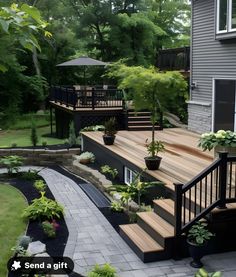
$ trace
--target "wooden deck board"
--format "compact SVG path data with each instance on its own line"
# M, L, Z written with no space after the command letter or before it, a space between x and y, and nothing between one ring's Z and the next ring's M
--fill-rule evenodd
M166 149L165 153L159 153L163 157L160 170L156 171L147 171L148 174L161 181L166 182L168 186L172 187L174 182L186 183L198 174L213 161L213 152L202 152L202 150L197 147L199 135L183 129L177 128L170 129L166 129L162 131L156 131L156 139L161 140L164 142ZM145 144L146 140L151 141L151 131L119 131L116 137L115 144L111 146L105 146L111 151L131 162L141 169L145 168L144 158L147 154ZM88 132L83 134L100 144L103 145L102 134L101 132Z

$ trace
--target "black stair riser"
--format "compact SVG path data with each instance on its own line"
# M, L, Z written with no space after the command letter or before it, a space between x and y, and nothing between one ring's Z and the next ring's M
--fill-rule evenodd
M130 121L134 122L139 121L145 121L150 122L151 121L150 117L136 116L138 117L128 117L128 121L130 122Z
M159 244L166 250L169 252L169 251L171 248L172 238L168 238L166 239L164 238L158 233L148 224L143 220L141 219L143 218L138 217L137 224L144 230Z
M160 206L154 203L154 212L164 219L169 223L174 226L175 222L175 220L174 215L173 215L166 210Z
M145 127L141 127L137 126L131 128L130 129L128 125L128 130L133 131L143 131L141 130L146 131L151 131L152 129L151 125L149 128L149 126ZM161 127L159 126L154 128L156 129L154 130L161 130Z
M133 121L135 122L128 122L128 126L138 126L136 127L141 126L145 126L143 125L150 127L152 126L151 122L148 122L148 121L144 123L142 122L137 122Z
M124 230L120 229L120 235L141 260L145 263L151 262L164 260L172 258L171 257L171 255L166 251L159 251L153 252L143 253L123 231Z

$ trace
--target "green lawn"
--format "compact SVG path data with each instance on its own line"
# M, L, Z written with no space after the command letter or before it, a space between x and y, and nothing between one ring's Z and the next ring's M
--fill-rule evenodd
M8 261L12 254L11 248L15 246L17 241L18 237L24 233L26 229L26 224L20 216L19 216L27 205L26 201L22 194L18 190L13 187L9 185L0 184L0 201L1 205L0 214L0 250L1 248L0 255L0 276L6 276L7 272L7 268L6 265Z
M0 131L0 148L7 147L11 147L13 143L16 143L18 147L19 146L32 146L30 138L31 133L31 129L23 129L19 130L4 130ZM46 126L48 127L43 127L37 128L37 132L39 139L38 145L42 145L42 142L45 141L47 142L47 145L59 144L63 144L65 140L66 139L59 139L47 136L44 135L50 135L50 126Z

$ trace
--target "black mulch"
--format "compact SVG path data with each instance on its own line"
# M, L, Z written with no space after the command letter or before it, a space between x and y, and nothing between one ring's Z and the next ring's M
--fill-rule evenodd
M65 247L67 242L69 233L64 218L56 220L59 225L59 228L57 232L57 236L53 239L47 238L44 234L42 229L39 223L35 221L30 221L28 227L27 231L27 235L31 237L33 241L40 241L46 245L46 249L47 253L51 256L58 257L62 257L64 252ZM10 184L21 191L24 195L29 203L34 199L40 196L37 190L33 186L33 181L24 180L20 178L11 178L6 181ZM55 199L49 188L47 187L45 196L51 199ZM69 275L71 277L84 277L81 275L74 272Z
M69 147L65 144L58 144L56 145L47 145L46 147L44 146L39 146L39 145L35 147L33 146L26 146L22 147L18 146L13 148L11 147L5 147L1 149L40 149L45 150L43 149L50 150L67 150ZM80 146L79 146L75 148L80 148Z

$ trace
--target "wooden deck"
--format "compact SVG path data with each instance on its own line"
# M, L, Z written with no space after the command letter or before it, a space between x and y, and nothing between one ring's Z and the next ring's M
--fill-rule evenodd
M213 152L202 152L202 150L197 147L199 137L200 136L185 129L175 128L170 129L166 129L162 131L156 131L156 139L163 141L167 150L159 155L163 157L159 171L147 171L148 174L163 182L173 190L173 183L181 183L185 184L198 174L209 165L213 162ZM141 169L145 168L144 158L147 154L145 144L146 139L151 140L151 131L119 131L116 137L115 144L111 146L106 146L104 145L101 132L90 132L82 133L86 136L100 144L139 167Z

